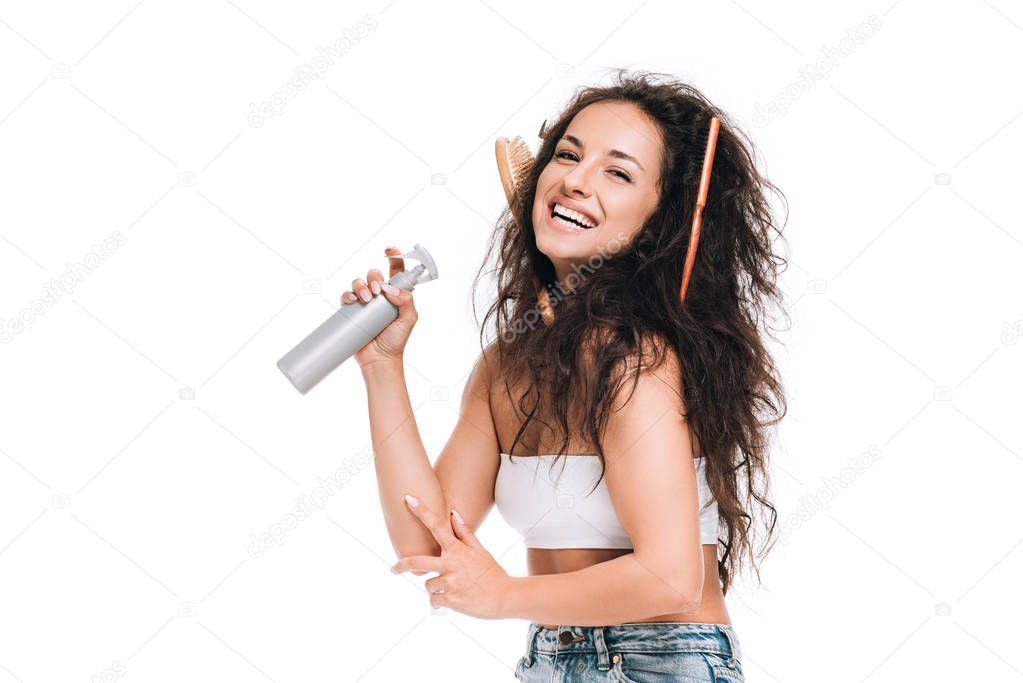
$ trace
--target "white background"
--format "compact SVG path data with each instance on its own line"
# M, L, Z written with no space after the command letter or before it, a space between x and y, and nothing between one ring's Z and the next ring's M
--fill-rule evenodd
M791 402L773 454L774 493L785 537L764 566L762 588L748 578L727 597L749 681L1015 680L1023 676L1018 624L1023 527L1019 512L1023 441L1018 425L1023 325L1019 199L1023 93L1013 85L1023 53L1023 10L1004 0L971 2L739 3L458 2L445 7L403 0L361 3L131 1L0 4L0 331L0 681L507 681L525 646L526 622L430 613L421 577L388 573L394 556L380 515L362 380L352 360L304 397L276 369L275 361L335 309L341 292L371 267L385 268L384 246L425 244L439 263L440 278L415 291L420 317L406 355L410 393L426 449L435 459L454 426L464 380L480 349L469 291L503 198L492 154L496 136L523 135L535 149L540 122L557 114L573 91L620 66L667 72L694 83L754 137L761 168L789 198L787 295L792 324L775 347ZM316 80L255 126L249 113L360 23L373 25ZM353 473L325 504L257 558L249 553L250 538L282 524L293 506L346 464ZM512 575L526 573L522 542L494 511L479 532L484 543ZM830 76L798 78L813 64L827 65ZM47 282L71 285L47 304ZM784 114L756 116L786 98Z

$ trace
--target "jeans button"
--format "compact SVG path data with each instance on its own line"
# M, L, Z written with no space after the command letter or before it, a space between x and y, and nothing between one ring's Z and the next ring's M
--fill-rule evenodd
M569 631L563 631L559 636L559 640L562 645L566 645L573 642L582 642L586 640L586 636L577 635Z

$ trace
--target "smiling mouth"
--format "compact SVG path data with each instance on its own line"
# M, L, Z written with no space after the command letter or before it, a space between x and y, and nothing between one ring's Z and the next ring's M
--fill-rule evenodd
M591 221L580 213L562 206L554 201L549 208L549 214L552 219L560 222L571 227L586 229L591 229L597 226L596 222Z

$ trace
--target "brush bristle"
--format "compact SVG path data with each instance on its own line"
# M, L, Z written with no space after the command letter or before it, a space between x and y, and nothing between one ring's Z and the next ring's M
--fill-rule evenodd
M521 137L517 136L510 141L508 148L508 156L514 179L516 190L518 191L530 172L534 161L532 154L526 142Z
M524 204L525 190L524 186L532 168L534 161L531 151L525 141L521 137L517 136L511 140L501 138L497 139L498 165L509 206L514 215L519 213Z

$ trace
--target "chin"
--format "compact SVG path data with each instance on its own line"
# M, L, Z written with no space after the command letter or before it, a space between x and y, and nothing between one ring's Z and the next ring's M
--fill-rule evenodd
M577 261L587 259L590 251L579 244L579 239L571 236L565 237L559 235L539 234L536 240L537 249L553 261L557 259L567 261L573 260Z

